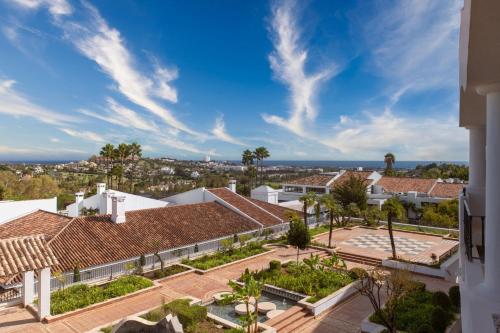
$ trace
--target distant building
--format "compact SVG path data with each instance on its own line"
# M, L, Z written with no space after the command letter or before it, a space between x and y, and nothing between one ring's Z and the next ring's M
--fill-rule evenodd
M13 201L0 201L0 224L2 224L13 219L20 217L38 210L42 210L53 213L57 213L57 197L46 199L29 200Z
M206 155L204 158L204 162L208 162L207 163L211 161L211 159L210 155Z
M198 171L195 171L191 172L190 176L191 178L196 179L200 177L200 173Z

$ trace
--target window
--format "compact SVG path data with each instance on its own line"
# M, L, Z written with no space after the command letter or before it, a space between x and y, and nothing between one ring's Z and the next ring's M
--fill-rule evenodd
M302 192L302 187L294 186L285 186L284 188L284 192L289 192L302 193L303 191Z
M306 192L313 192L317 194L324 194L326 193L326 189L324 188L306 188Z

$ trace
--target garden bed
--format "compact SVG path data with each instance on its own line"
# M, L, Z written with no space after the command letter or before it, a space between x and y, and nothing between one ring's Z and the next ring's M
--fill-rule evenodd
M163 269L163 271L160 269L152 271L149 271L143 274L144 277L154 280L161 279L182 273L190 270L192 269L183 265L175 264L174 265L168 266Z
M456 286L449 289L451 298L445 292L430 292L423 289L413 290L397 302L395 315L396 321L396 327L398 331L403 331L411 333L418 333L422 332L431 333L444 333L448 327L454 325L459 312L459 295ZM371 323L382 325L383 323L378 313L374 313L369 318ZM375 324L371 327L376 328ZM386 311L385 308L381 311Z
M59 315L63 315L69 312L73 312L79 309L82 309L95 304L104 302L124 296L147 288L154 287L153 281L140 276L133 275L121 277L116 280L103 285L97 285L91 286L83 284L74 285L62 290L55 291L51 295L51 316L55 316L58 318L50 318L47 320L54 320L59 318Z
M263 243L259 242L251 242L246 245L242 247L238 248L232 248L217 252L211 255L205 255L201 257L191 260L192 259L186 259L182 260L182 264L201 270L206 270L227 264L261 254L270 251L263 247Z

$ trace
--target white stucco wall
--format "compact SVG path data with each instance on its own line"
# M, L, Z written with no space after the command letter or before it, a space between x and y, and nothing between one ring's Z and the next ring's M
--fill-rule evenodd
M57 213L57 197L47 199L28 200L18 201L0 201L0 224L4 223L13 219L23 216L27 214L38 210L42 210L50 212Z

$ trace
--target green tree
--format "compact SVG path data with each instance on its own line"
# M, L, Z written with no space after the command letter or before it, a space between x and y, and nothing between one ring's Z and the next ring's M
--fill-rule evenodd
M393 259L397 258L396 250L393 233L393 224L392 226L393 219L397 219L401 218L404 214L404 208L399 199L395 197L391 197L390 199L386 200L382 206L382 210L387 214L388 224L388 228L391 245L392 251L392 255Z
M232 293L225 297L225 302L239 302L245 304L246 308L246 314L243 325L246 329L246 333L258 332L258 304L262 294L263 283L257 280L250 274L245 274L244 277L243 286L233 281L229 281L228 285L232 288ZM252 301L256 301L252 306Z
M129 145L124 143L121 143L115 150L115 154L116 158L120 161L121 172L118 176L119 184L119 189L121 185L122 187L123 179L123 175L125 159L126 160L131 157L130 156L131 151Z
M304 195L299 198L299 199L303 204L303 215L304 223L307 227L308 225L308 208L311 207L316 204L317 200L317 194L313 192L309 192Z
M292 219L290 223L290 228L287 234L287 240L289 244L297 248L297 264L299 257L299 251L307 248L310 243L311 239L307 225L306 225L295 215Z
M107 177L108 187L112 188L112 178L111 174L112 166L115 156L115 150L114 145L107 143L109 144L107 144L101 148L99 155L104 158L106 162Z
M330 220L329 225L329 234L328 247L331 248L332 246L332 240L333 224L335 211L337 204L331 195L327 194L326 194L321 197L320 201L328 211L328 215Z
M136 142L134 142L129 145L129 152L131 159L132 157L134 167L132 173L131 171L130 184L130 191L134 193L134 177L137 170L137 165L139 160L142 156L142 149L141 145Z
M256 148L254 152L254 155L257 161L257 168L259 168L259 163L260 165L260 184L264 183L263 182L263 162L266 158L270 157L270 154L266 147L261 146L261 147Z
M348 208L351 203L355 203L360 210L365 210L367 207L368 196L367 195L367 188L366 181L360 177L355 175L350 175L347 180L335 186L332 191L332 194L335 200L341 204L344 208Z
M246 168L246 173L249 178L249 188L248 192L249 194L252 188L252 180L254 175L252 172L251 167L254 171L255 170L253 167L255 156L254 152L248 149L247 149L243 151L242 156L242 163Z
M385 175L387 176L391 176L394 174L393 165L395 164L396 160L395 156L393 153L389 152L384 156L384 163L386 164Z

